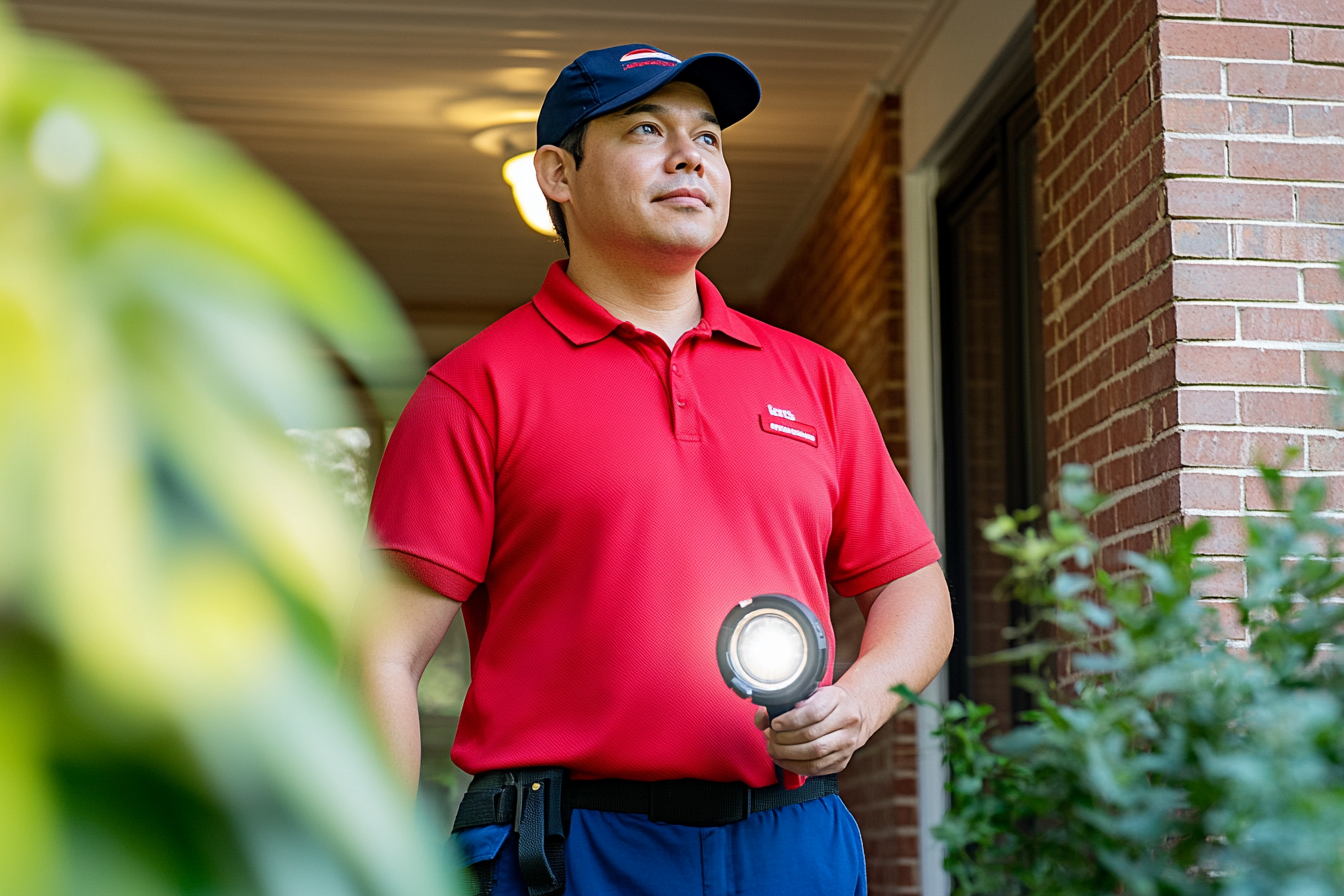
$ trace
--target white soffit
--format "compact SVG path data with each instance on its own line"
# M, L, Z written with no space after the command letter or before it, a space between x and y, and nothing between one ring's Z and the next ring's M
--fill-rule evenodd
M1005 51L1034 14L1034 0L954 0L934 32L927 39L899 87L902 103L902 162L906 171L912 171L929 161L930 151L950 132L956 131L961 118L967 118L975 89L996 80L992 66L1004 57Z

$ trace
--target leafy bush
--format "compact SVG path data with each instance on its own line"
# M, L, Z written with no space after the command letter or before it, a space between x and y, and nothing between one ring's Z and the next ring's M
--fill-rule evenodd
M334 349L395 412L395 393L421 372L408 330L377 280L321 221L229 146L178 121L136 77L70 47L22 35L0 5L0 894L24 894L421 894L445 892L440 869L355 705L335 681L337 642L359 584L359 530L319 478L304 469L284 429L332 427L351 421L338 378L323 358Z
M959 891L967 894L1076 896L1116 893L1249 896L1323 896L1344 893L1344 678L1334 646L1344 617L1338 549L1342 527L1324 514L1325 488L1319 481L1287 480L1273 467L1261 471L1280 514L1248 521L1248 592L1239 609L1250 638L1248 650L1228 647L1214 611L1192 594L1195 549L1208 524L1173 530L1169 549L1144 557L1130 554L1131 571L1117 579L1096 568L1099 550L1084 521L1104 500L1092 488L1087 467L1065 469L1059 507L1041 522L1036 511L1002 516L986 525L984 535L1013 564L1002 590L1027 608L1028 620L1010 635L1022 642L996 659L1025 661L1032 671L1018 680L1035 695L1036 705L1011 732L986 740L990 708L957 701L941 709L950 770L951 809L935 833L948 847L946 864ZM1046 660L1066 657L1076 676L1053 679Z

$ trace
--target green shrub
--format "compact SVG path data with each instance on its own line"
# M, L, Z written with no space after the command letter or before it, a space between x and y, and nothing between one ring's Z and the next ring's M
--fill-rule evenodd
M1337 555L1342 528L1324 513L1325 489L1319 481L1287 480L1273 467L1261 472L1280 513L1270 518L1248 519L1248 591L1239 611L1249 630L1249 650L1228 647L1214 611L1193 595L1195 547L1208 528L1205 522L1171 532L1169 549L1145 557L1129 555L1130 570L1118 578L1097 569L1098 547L1084 521L1102 503L1084 466L1065 469L1058 508L1041 521L1036 511L1001 517L985 525L984 536L1013 564L1002 590L1027 608L1028 620L1010 633L1020 644L995 659L1025 662L1032 672L1017 680L1035 696L1035 707L1008 733L986 739L989 708L959 701L941 709L950 775L950 810L935 833L948 846L946 865L959 892L967 894L1077 896L1115 893L1250 896L1323 896L1344 893L1344 680L1335 647L1344 608L1336 599L1342 579ZM1077 674L1054 677L1049 659Z
M381 285L324 223L230 146L178 120L135 76L74 48L20 34L0 5L0 893L18 896L153 896L173 894L443 894L442 871L351 697L336 684L337 642L359 585L359 526L301 461L285 429L335 427L354 420L327 355L337 351L395 414L395 394L423 372L408 330Z

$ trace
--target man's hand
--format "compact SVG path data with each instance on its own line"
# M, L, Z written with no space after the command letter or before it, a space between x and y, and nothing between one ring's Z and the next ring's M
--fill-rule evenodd
M823 687L769 724L765 707L758 708L755 721L765 737L769 755L784 769L805 776L813 776L837 773L845 768L856 750L866 742L872 733L867 727L864 712L858 701L841 684Z
M902 701L890 688L902 682L918 693L933 679L951 650L954 628L946 582L940 568L935 562L904 577L855 597L867 621L858 658L834 685L822 688L769 725L764 707L757 711L756 723L766 737L768 754L785 770L810 776L842 771L859 748L898 711Z

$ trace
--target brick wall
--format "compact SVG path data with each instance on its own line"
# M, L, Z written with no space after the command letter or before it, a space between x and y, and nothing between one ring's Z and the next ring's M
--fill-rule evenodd
M1328 0L1160 0L1161 95L1167 147L1166 199L1172 222L1175 358L1181 430L1181 501L1186 514L1210 517L1216 533L1205 549L1216 557L1220 573L1203 587L1210 595L1236 597L1244 592L1240 514L1268 509L1267 497L1252 468L1256 459L1272 459L1289 445L1303 452L1292 466L1299 473L1344 470L1344 452L1315 368L1319 353L1338 351L1339 337L1328 320L1329 311L1344 309L1344 290L1333 264L1344 255L1344 50L1344 4Z
M1342 348L1328 312L1344 309L1344 290L1334 265L1344 252L1344 4L1337 0L1154 0L1083 3L1041 0L1035 37L1041 109L1041 166L1045 200L1043 278L1051 472L1073 459L1094 463L1101 486L1120 498L1099 524L1109 546L1146 550L1176 519L1205 516L1215 531L1203 548L1218 574L1200 585L1209 598L1235 598L1245 593L1241 516L1269 509L1253 465L1296 448L1295 475L1328 474L1338 508L1344 501L1344 442L1333 425L1316 365ZM1228 604L1229 637L1242 636Z
M879 108L848 165L795 254L764 301L762 316L768 321L819 342L846 358L873 406L896 464L904 476L909 471L905 413L903 335L903 276L900 232L899 159L899 102L893 96ZM871 895L882 896L919 893L915 726L913 711L903 711L859 752L841 777L842 795L863 831ZM839 642L836 661L838 675L857 655L863 621L852 601L833 600L833 618Z
M1042 261L1044 345L1050 480L1056 479L1063 463L1078 461L1094 464L1099 485L1117 499L1097 520L1097 529L1110 549L1149 550L1180 511L1174 312L1171 300L1171 226L1164 212L1162 110L1156 97L1159 83L1157 10L1153 0L1107 0L1082 3L1075 0L1039 0L1034 38L1039 109L1039 168L1043 192Z

